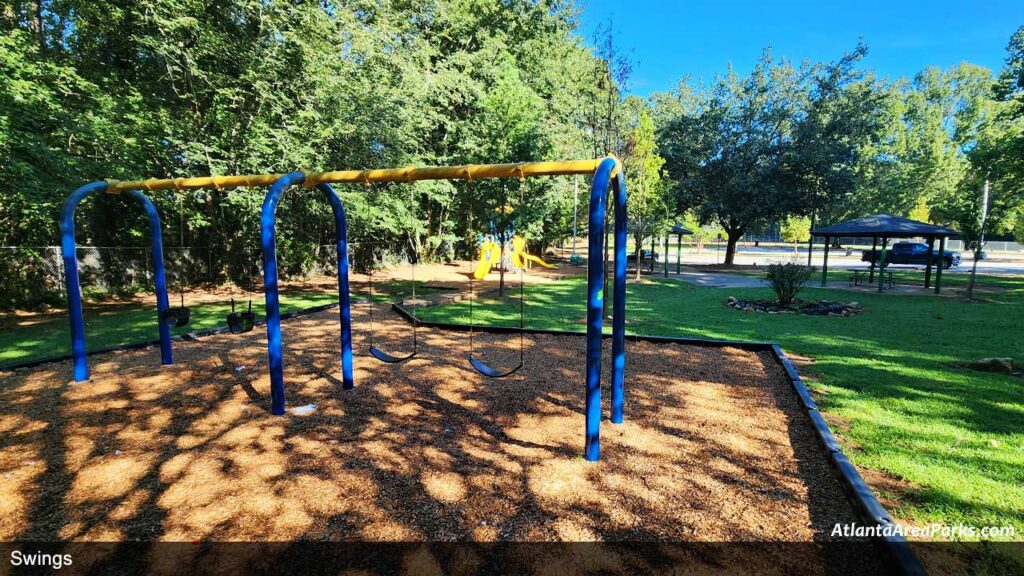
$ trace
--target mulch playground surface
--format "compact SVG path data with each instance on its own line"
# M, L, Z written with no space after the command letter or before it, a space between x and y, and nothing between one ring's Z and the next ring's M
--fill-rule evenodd
M92 380L71 385L70 361L0 374L0 541L274 541L473 542L507 541L802 542L828 543L834 524L857 521L782 372L769 354L738 349L628 342L626 423L602 423L602 462L582 460L585 344L583 336L527 335L525 368L506 380L489 380L472 371L466 360L468 333L420 328L418 357L401 365L382 365L367 355L366 307L358 304L353 311L356 389L341 390L337 309L283 322L288 416L271 417L264 330L174 343L175 365L161 368L157 348L91 356ZM771 573L873 572L879 567L873 554L846 554L814 544L795 549L781 547L773 561L755 568ZM518 361L518 336L476 333L478 353L492 365L504 368ZM410 350L410 327L392 314L382 321L377 312L377 346L400 356ZM604 374L604 415L608 415L608 373ZM593 569L616 571L614 564Z

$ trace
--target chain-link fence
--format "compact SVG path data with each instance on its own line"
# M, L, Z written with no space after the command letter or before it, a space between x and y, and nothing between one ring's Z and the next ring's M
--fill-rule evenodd
M26 247L0 247L0 309L32 309L47 305L61 306L66 302L64 269L60 246ZM122 247L78 246L77 251L78 267L83 294L88 298L111 296L123 296L152 290L154 266L150 247ZM255 289L262 284L262 256L259 250L243 250L236 259L217 247L195 246L164 246L165 271L169 291L174 292L176 288L223 282L233 278L236 283L248 283L247 289ZM382 243L365 243L349 242L350 266L358 271L404 260L404 256L397 254ZM310 267L302 273L308 277L337 275L336 247L333 243L314 247ZM279 263L285 255L279 250Z
M64 267L60 248L55 246L37 247L0 247L0 276L3 288L0 292L0 309L33 308L45 305L59 305L66 301ZM81 246L76 249L81 284L86 295L122 295L152 290L154 269L150 247L113 247ZM164 247L164 258L167 281L170 287L193 285L217 280L215 265L215 250L208 247Z

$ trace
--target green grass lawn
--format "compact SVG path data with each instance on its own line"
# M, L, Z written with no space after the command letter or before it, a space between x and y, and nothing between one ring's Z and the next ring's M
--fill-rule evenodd
M774 341L790 352L815 358L815 363L807 369L809 384L851 458L859 466L883 471L903 481L909 492L883 495L900 503L893 514L914 523L968 524L978 526L1013 524L1024 535L1024 380L1012 376L981 373L957 367L957 363L992 356L1009 356L1024 362L1024 278L982 278L982 286L999 290L984 293L984 303L968 303L950 297L881 295L810 289L801 294L802 298L858 300L866 311L860 317L819 317L747 313L724 307L726 297L771 298L769 288L747 289L704 288L656 278L627 287L627 330L636 334ZM585 279L576 278L551 284L527 288L526 323L528 327L583 331ZM514 326L518 324L518 303L481 299L474 312L475 322ZM421 310L425 320L468 323L468 307L461 303ZM967 279L950 276L947 286L961 286Z
M23 363L31 360L62 356L71 353L67 315L62 313L42 316L38 318L6 318L0 325L0 367ZM88 306L84 309L86 324L86 340L89 351L136 342L158 339L155 306L133 304L109 304L97 307ZM172 334L181 334L197 330L226 326L226 315L232 310L228 301L190 305L191 315L190 323L185 327L172 330ZM286 313L337 301L337 294L298 292L286 292L281 294L281 312ZM261 320L264 316L262 295L257 295L253 300L253 310ZM248 300L236 302L236 310L245 310Z
M70 353L70 339L66 312L34 316L0 318L0 368L34 360L64 356ZM158 339L155 309L150 303L134 303L87 305L84 308L87 348L93 350ZM173 329L171 334L183 334L193 331L226 326L226 316L231 311L230 300L203 304L190 304L186 296L186 303L191 311L190 323L185 327ZM337 302L336 292L281 291L281 314ZM388 281L374 285L374 301L382 302L411 296L411 283L407 281ZM253 310L259 319L264 318L264 300L261 293L253 296ZM417 282L417 294L424 295L440 290L424 287L422 282ZM249 304L247 299L237 299L236 309L241 311ZM352 294L353 299L366 298L369 294L363 292ZM175 307L178 303L176 296L171 296L171 305Z

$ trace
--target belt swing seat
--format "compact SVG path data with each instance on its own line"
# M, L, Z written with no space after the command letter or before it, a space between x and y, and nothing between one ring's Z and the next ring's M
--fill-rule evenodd
M525 302L524 289L524 269L520 267L519 274L520 278L519 287L519 358L517 364L506 370L500 370L488 365L476 355L474 334L475 330L473 303L476 297L474 286L474 274L470 274L470 289L469 320L470 348L468 358L470 365L480 374L486 377L495 379L507 377L517 372L525 366L524 323L524 306ZM507 222L506 220L499 240L503 249L509 243ZM502 183L501 188L501 207L503 214L507 206L506 188ZM520 168L520 206L523 201L523 189L526 183ZM467 170L467 189L471 187L472 181ZM499 257L499 266L505 266L505 257ZM470 188L469 196L472 202L472 191ZM470 218L472 218L472 203L470 210Z
M374 311L375 305L373 298L374 294L373 289L373 273L372 268L369 275L370 325L368 351L373 357L382 362L390 364L397 364L414 358L418 353L418 339L417 328L418 320L414 320L412 333L413 337L413 347L412 352L404 356L396 356L383 351L375 345ZM416 318L416 306L415 273L416 263L414 259L413 265L412 280L413 287L412 289L413 301L413 317Z
M418 264L418 257L414 254L412 262L411 280L412 284L413 328L412 332L413 340L413 347L411 352L404 356L398 356L387 353L375 345L374 309L375 309L373 285L373 267L369 272L368 281L370 310L369 315L370 326L368 351L374 358L383 363L396 364L410 360L418 355L418 318L416 314L417 304L415 271ZM414 198L413 184L409 180L408 184L410 191L410 206ZM363 180L367 187L372 187L368 180Z

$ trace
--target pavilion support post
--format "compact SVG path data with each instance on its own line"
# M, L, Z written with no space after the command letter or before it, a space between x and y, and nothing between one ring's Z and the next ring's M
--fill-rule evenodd
M655 259L657 247L657 237L654 235L652 235L651 240L651 251L650 272L652 275L655 271Z
M677 246L676 252L677 256L676 269L676 274L681 274L681 264L682 242L682 234L677 234Z
M878 239L876 235L872 240L871 258L869 260L869 279L868 281L869 285L874 281L875 265L875 253L877 249L877 241Z
M940 238L940 243L939 252L941 256L940 261L936 269L935 288L934 290L935 294L940 294L941 288L941 279L942 275L945 251L946 251L946 242L947 238L944 236Z
M931 273L934 260L934 251L935 237L929 237L928 242L928 258L926 264L924 285L926 290L930 287Z
M830 239L829 235L824 237L824 242L823 265L821 281L821 287L826 287L827 283L828 261L829 250L830 244Z
M884 291L884 282L886 262L886 249L888 241L888 237L883 237L881 252L879 259L878 288L878 292L881 293Z
M665 278L667 278L669 274L669 264L668 260L669 252L669 244L670 238L668 234L664 238L664 252L663 273Z

